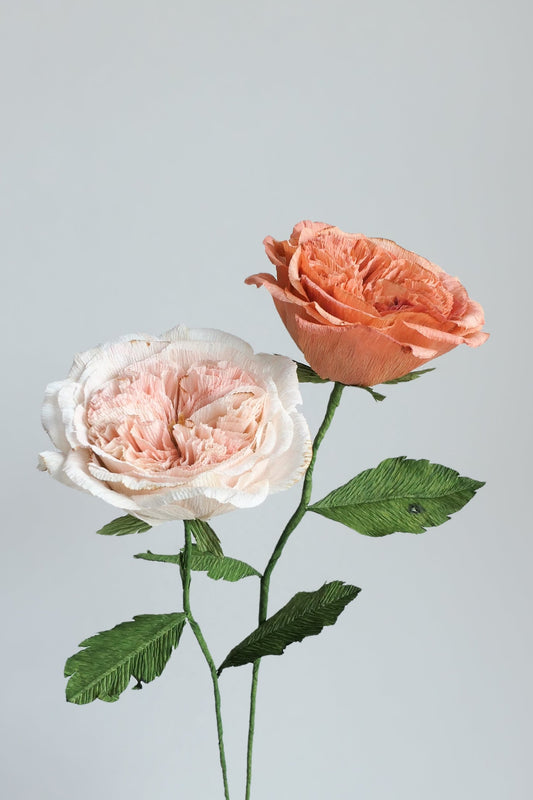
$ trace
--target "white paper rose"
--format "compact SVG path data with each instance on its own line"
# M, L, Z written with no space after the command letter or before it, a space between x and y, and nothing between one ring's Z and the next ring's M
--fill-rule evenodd
M47 386L42 414L43 424L57 450L41 453L39 466L61 482L86 491L153 525L172 519L205 519L231 510L259 505L271 493L286 489L301 478L311 458L311 443L307 423L295 406L301 402L294 362L285 357L254 353L251 347L241 339L214 329L189 329L179 326L158 337L143 335L128 336L77 355L67 379Z

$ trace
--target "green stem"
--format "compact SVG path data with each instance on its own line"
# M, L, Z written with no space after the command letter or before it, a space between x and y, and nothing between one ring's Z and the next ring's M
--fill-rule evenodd
M314 439L311 459L304 478L300 503L288 522L278 541L262 577L261 582L259 608L259 624L263 623L267 618L270 581L272 573L291 534L305 515L311 497L313 472L319 447L330 425L341 398L344 385L340 383L335 383L331 392L323 421ZM260 658L254 662L253 667L250 700L250 709L247 754L246 792L245 800L250 800L252 769L253 745L255 724L256 701Z
M191 544L191 532L187 520L184 524L185 532L185 544L180 567L183 586L183 607L187 618L210 670L213 686L217 726L220 763L224 787L225 800L230 800L225 753L223 739L223 730L221 712L221 700L216 667L199 625L194 618L191 610L190 599L191 570L190 566Z

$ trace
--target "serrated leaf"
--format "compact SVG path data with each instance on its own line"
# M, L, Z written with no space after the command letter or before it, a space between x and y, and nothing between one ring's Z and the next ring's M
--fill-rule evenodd
M392 385L400 383L407 382L414 380L425 374L435 370L435 368L428 368L424 369L413 371L404 375L400 377L382 382L387 385Z
M423 533L428 527L438 526L449 519L449 515L461 509L485 483L461 476L456 470L424 460L413 460L400 457L385 460L376 467L363 472L313 505L309 506L310 510L342 523L364 535L382 536L397 532Z
M109 630L101 632L81 642L79 646L85 648L69 658L65 665L65 677L70 677L66 687L66 701L78 704L85 704L97 699L113 703L127 687L132 676L138 683L148 683L161 674L173 650L178 644L186 620L185 613L179 613L134 616L133 621L121 623Z
M323 586L315 592L299 592L281 609L263 623L230 652L218 670L219 675L225 668L239 666L253 662L267 655L281 655L287 646L295 642L300 642L306 637L319 634L325 626L333 625L347 604L356 597L361 589L338 581L334 581Z
M220 557L200 550L198 546L192 544L190 553L189 566L194 571L205 571L209 577L215 580L223 579L227 581L234 582L250 576L260 576L259 572L245 562L225 556ZM137 554L133 558L153 561L170 563L180 565L181 561L181 554L170 555L156 554L149 551Z
M199 549L203 551L219 557L223 557L223 552L220 541L215 532L207 522L197 519L185 521L185 525L189 528L194 537Z
M324 379L319 376L311 367L306 364L299 362L295 362L297 367L297 378L299 382L322 383L328 383L330 379Z
M107 524L97 531L97 534L104 535L115 535L119 536L137 533L142 533L151 529L151 526L145 522L131 515L127 515L120 517Z

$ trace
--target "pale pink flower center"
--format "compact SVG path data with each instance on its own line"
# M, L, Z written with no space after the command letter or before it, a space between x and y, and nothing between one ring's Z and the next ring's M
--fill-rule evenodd
M226 460L245 448L253 447L263 410L264 393L247 373L227 362L194 363L185 371L174 364L156 361L148 365L132 365L92 395L87 406L88 441L104 454L144 472L160 473L181 468L207 468Z

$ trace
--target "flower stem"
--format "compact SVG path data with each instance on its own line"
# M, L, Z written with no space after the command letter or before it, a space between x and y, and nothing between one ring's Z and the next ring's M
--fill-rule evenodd
M213 686L217 727L220 764L223 778L225 800L230 800L225 753L223 739L223 730L221 712L221 700L216 667L202 632L192 613L190 603L190 594L191 572L190 564L191 546L191 532L187 521L184 521L185 535L185 545L180 566L183 588L183 606L185 614L210 670Z
M319 447L330 425L341 398L344 385L336 382L331 392L323 421L314 439L311 459L304 478L300 503L284 529L276 545L262 577L261 582L259 608L259 625L263 623L267 618L270 581L272 573L291 534L305 515L311 497L313 472ZM244 800L250 800L252 769L253 745L255 724L256 701L260 658L253 663L251 691L247 754L246 794Z

